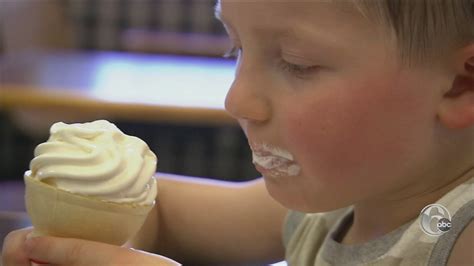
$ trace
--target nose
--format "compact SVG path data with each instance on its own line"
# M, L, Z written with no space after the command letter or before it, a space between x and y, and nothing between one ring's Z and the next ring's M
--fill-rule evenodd
M271 115L271 108L269 98L265 89L265 83L261 77L259 71L257 69L246 66L244 62L240 61L237 65L237 69L234 81L231 86L227 94L225 101L225 108L233 117L239 120L244 120L255 123L263 123L270 119Z

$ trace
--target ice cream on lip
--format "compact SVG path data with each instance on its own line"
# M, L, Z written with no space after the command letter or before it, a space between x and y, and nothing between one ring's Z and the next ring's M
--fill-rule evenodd
M157 193L156 182L153 176L156 169L157 158L145 142L137 137L126 135L110 122L102 120L92 122L81 124L66 124L61 122L54 124L51 128L50 137L48 141L37 146L35 150L35 157L30 164L30 170L26 174L37 180L75 194L86 196L109 202L143 205L153 205Z
M276 177L281 176L295 176L299 175L301 171L301 167L295 162L294 157L290 152L278 147L263 143L250 143L250 145L252 152L253 163L269 172L272 176Z

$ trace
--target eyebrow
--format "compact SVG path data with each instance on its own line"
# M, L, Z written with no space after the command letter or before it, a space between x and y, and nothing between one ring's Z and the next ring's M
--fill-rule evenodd
M232 25L222 16L222 12L221 1L219 0L215 2L217 3L214 7L214 12L215 18L222 22L226 28L228 28L233 29ZM294 29L289 29L281 31L281 29L279 32L281 35L287 38L301 39L299 33L298 35L298 30ZM338 46L335 42L330 41L324 45L323 44L322 42L318 41L319 44L324 46L327 47L338 47ZM313 31L309 31L306 29L301 28L300 31L312 32L314 34L316 33ZM333 3L337 0L325 0L325 1ZM318 34L321 35L321 33Z

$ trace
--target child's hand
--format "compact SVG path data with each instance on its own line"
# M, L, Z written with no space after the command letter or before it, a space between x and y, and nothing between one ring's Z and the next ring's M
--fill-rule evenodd
M51 237L39 237L26 240L27 234L31 232L31 229L23 229L10 233L6 238L4 244L2 261L4 266L17 265L26 265L30 266L30 260L41 262L45 262L55 265L116 265L120 264L129 265L179 265L179 264L167 258L160 256L136 250L90 241L74 239Z
M0 265L7 266L15 265L22 266L32 266L26 252L24 242L25 244L26 236L32 231L32 227L10 232L4 240L3 244L1 260L2 263Z

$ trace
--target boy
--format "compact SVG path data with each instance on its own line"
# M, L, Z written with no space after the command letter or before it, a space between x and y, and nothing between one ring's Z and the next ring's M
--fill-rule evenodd
M381 265L455 264L474 264L472 252L474 232L473 215L474 137L474 5L473 0L433 1L384 0L376 1L223 1L217 7L218 15L225 25L238 53L236 77L226 100L226 109L238 119L249 140L257 169L263 173L263 180L237 185L198 182L194 180L169 176L160 178L157 206L135 241L135 246L192 265L276 261L285 257L290 265L365 264ZM28 258L61 265L170 264L174 263L157 255L80 240L47 237L25 240L28 229L11 233L6 239L4 265L28 265ZM423 216L418 217L423 208L432 203L440 204L423 210Z

